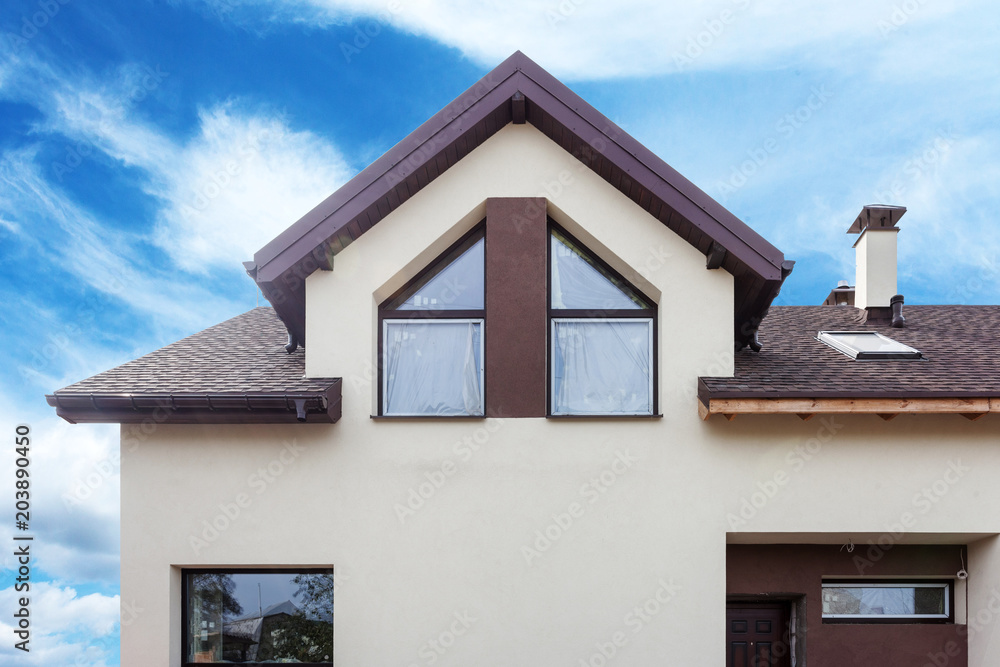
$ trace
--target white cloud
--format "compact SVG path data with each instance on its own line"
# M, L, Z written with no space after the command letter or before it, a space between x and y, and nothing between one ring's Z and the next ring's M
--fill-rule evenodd
M12 614L19 608L18 600L27 593L17 591L12 587L0 591L0 607L6 611L0 625L0 635L9 639L0 644L0 661L12 667L47 665L86 665L90 667L104 667L117 659L117 628L120 616L120 597L94 593L80 596L72 587L46 582L32 584L29 592L30 634L29 653L24 653L13 646L15 639Z
M106 79L95 79L89 72L65 72L32 56L18 63L17 76L7 96L28 100L48 115L38 129L61 134L75 142L67 146L67 158L53 167L57 178L77 167L78 158L71 154L98 150L122 163L145 171L144 189L162 203L148 239L163 249L176 265L188 272L201 273L217 268L236 268L281 231L347 181L353 172L335 146L311 132L291 129L283 114L265 109L253 109L246 103L235 99L200 110L197 133L189 139L174 138L138 113L139 106L172 74L159 66L129 64L119 68ZM84 214L40 175L31 149L8 155L5 180L31 207L62 220ZM128 249L146 239L136 236L117 243L106 235L96 245L88 242L88 252L74 257L76 265L128 256ZM100 224L78 231L73 224L67 230L80 237L94 236ZM8 217L24 218L12 205ZM66 215L67 204L73 209L71 217ZM144 303L163 303L143 297Z
M842 175L847 189L834 204L826 193L797 208L802 212L765 233L789 257L818 252L836 259L842 274L830 277L831 286L839 277L854 280L854 251L850 248L855 238L843 233L864 204L885 203L906 205L908 211L900 223L898 271L900 291L905 295L917 287L938 303L997 303L996 285L1000 278L1000 229L993 220L994 206L987 203L1000 201L1000 167L994 159L1000 152L1000 135L994 131L971 135L940 133L906 151L874 175L864 171Z
M111 425L71 425L52 414L33 419L21 408L16 410L10 396L0 408L1 421L11 433L15 424L27 421L31 427L30 465L31 495L29 530L22 534L34 536L33 571L37 577L42 570L47 576L71 583L98 582L109 588L118 586L120 541L118 428ZM16 570L17 562L12 549L4 550L0 563L3 569ZM0 462L0 474L6 479L14 479L14 461L12 457ZM0 523L0 541L13 545L14 525Z
M245 0L193 0L213 8L217 13L245 23L296 22L320 26L339 24L358 18L368 20L370 42L378 39L379 26L389 25L416 35L429 37L460 50L462 54L483 66L491 67L516 50L521 50L558 76L589 79L620 76L640 76L685 70L769 66L820 61L841 68L852 56L857 67L871 67L870 52L892 58L892 43L887 38L918 25L939 23L964 6L990 7L984 1L917 2L918 9L906 13L894 0L816 0L805 4L781 0L709 0L696 3L640 0L624 3L604 3L593 0L520 0L468 2L464 0ZM344 42L354 48L368 44L363 33L356 43Z
M0 216L0 226L12 233L17 234L21 233L20 226L16 223L5 219Z
M142 262L143 253L135 247L144 240L137 234L108 228L89 211L82 207L41 173L34 148L9 151L0 156L0 214L15 218L32 230L28 243L46 260L72 273L98 291L128 305L172 330L195 328L214 318L216 313L232 310L232 306L223 298L213 293L208 285L182 281L176 276Z
M279 117L251 114L240 110L234 101L199 113L200 134L179 150L176 162L162 169L159 175L164 183L159 193L165 203L159 217L155 240L185 271L198 272L207 266L232 265L238 260L247 260L282 230L325 198L350 177L350 169L333 145L308 131L292 131Z
M117 663L120 596L98 592L80 593L82 586L114 591L118 588L119 571L118 465L105 466L117 450L117 429L113 426L73 427L52 415L33 419L10 395L0 395L0 422L12 433L15 424L27 421L31 427L30 465L31 499L29 530L18 535L32 535L29 590L16 591L14 585L19 565L12 549L5 549L0 564L7 588L0 590L0 608L5 611L0 623L0 635L11 639L0 644L0 664L15 666L62 665L83 665L101 667ZM28 654L14 648L13 615L22 596L30 599L31 644ZM68 510L61 495L76 490L78 480L86 480L92 469L111 470L102 483L94 485L85 501ZM0 461L0 476L14 480L14 459L7 457ZM6 523L0 525L0 541L13 546L13 525Z

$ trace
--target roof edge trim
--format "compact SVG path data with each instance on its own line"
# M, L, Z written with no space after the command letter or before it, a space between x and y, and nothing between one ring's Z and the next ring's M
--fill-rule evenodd
M56 414L71 423L147 423L190 424L213 423L240 424L294 423L335 423L341 418L342 384L341 378L333 378L327 390L318 392L281 392L142 394L58 392L46 396L47 403L56 409Z

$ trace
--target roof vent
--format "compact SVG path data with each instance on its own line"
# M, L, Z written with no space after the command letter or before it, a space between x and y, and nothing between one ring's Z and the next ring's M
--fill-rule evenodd
M902 314L902 309L904 301L903 295L897 294L890 299L891 313L892 313L891 326L894 328L903 328L905 325L905 319Z

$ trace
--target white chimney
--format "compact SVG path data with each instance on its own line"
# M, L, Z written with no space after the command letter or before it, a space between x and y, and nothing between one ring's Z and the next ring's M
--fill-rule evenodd
M847 233L859 233L860 237L854 245L856 252L855 306L862 309L873 308L889 308L892 297L897 294L897 234L899 230L895 225L906 211L906 207L882 205L866 205L849 229Z

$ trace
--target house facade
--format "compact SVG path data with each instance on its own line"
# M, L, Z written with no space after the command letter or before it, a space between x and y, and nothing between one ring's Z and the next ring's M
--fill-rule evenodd
M771 307L792 266L783 254L521 53L517 53L257 253L246 268L271 303L127 364L53 393L48 400L70 422L121 422L122 600L136 611L122 627L122 665L165 666L221 662L229 627L278 601L305 610L295 661L305 664L369 665L948 665L1000 665L1000 449L1000 361L1000 307L904 306L895 296L895 241L902 208L870 205L853 221L860 267L850 306ZM239 637L241 654L254 655L261 629Z

